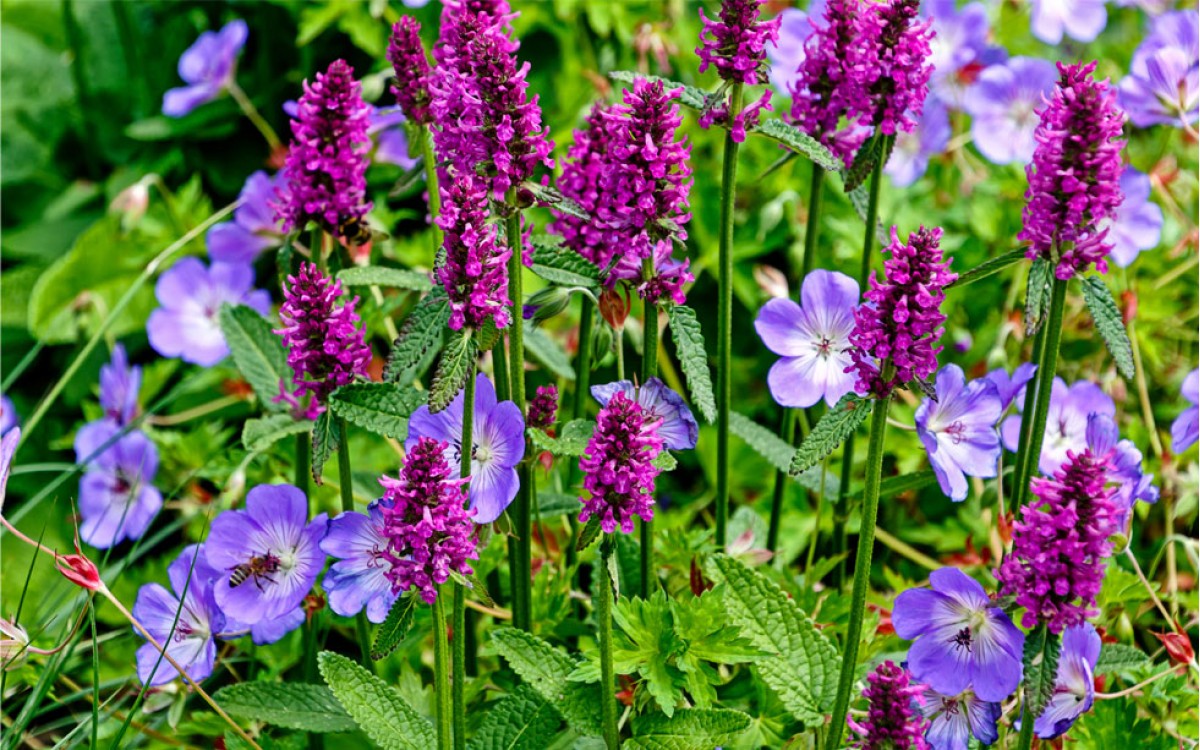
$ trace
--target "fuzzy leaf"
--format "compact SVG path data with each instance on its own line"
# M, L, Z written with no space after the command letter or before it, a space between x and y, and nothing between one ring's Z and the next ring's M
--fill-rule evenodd
M430 292L433 287L429 274L417 271L379 266L356 266L342 269L336 276L345 286L374 286L397 288L420 292Z
M700 324L693 309L676 304L669 309L669 324L675 343L677 355L686 378L692 403L702 414L706 422L711 424L716 418L716 405L708 357Z
M407 434L408 418L424 401L424 395L409 386L401 386L391 383L370 383L351 383L334 391L329 397L329 409L338 417L381 436L393 438L403 441Z
M427 371L443 341L443 335L447 328L450 315L450 310L445 294L438 289L420 301L406 318L390 353L384 375L384 380L408 386Z
M1023 654L1024 674L1023 678L1025 707L1027 714L1035 717L1040 716L1054 693L1060 650L1060 637L1050 632L1045 625L1041 625L1027 636Z
M571 421L559 427L557 436L551 436L538 428L529 428L527 432L535 447L541 450L548 451L558 457L568 456L573 457L583 456L595 429L595 424L594 420L580 419Z
M1053 280L1051 265L1043 258L1039 257L1033 260L1029 268L1024 319L1027 337L1035 335L1040 328L1048 308Z
M622 744L623 750L710 750L715 747L723 747L735 744L750 726L750 716L740 711L729 709L680 709L671 717L650 713L635 718L632 725L632 737Z
M516 689L488 709L478 729L467 744L468 750L541 750L550 746L562 720L557 708L537 694L529 685L519 685Z
M656 76L648 75L635 71L612 71L607 75L615 81L632 84L636 79L641 78L653 83L659 81L663 83L665 92L678 89L682 89L681 95L679 99L680 103L693 109L702 110L707 106L707 93L700 89L678 82Z
M818 464L847 439L870 414L874 404L872 400L860 398L853 393L848 393L839 400L837 404L826 412L797 450L791 461L789 470L794 476Z
M524 334L523 338L525 351L537 362L553 373L557 377L572 381L575 377L574 369L569 358L560 344L541 329L534 327L531 321L523 321L524 329Z
M313 429L312 434L312 456L311 465L312 475L316 484L322 484L322 478L323 468L326 462L339 447L339 440L337 426L331 412L327 410L318 417Z
M1097 276L1087 276L1082 281L1085 302L1097 329L1113 357L1118 369L1125 378L1130 379L1136 374L1132 349L1127 330L1120 311L1109 289L1102 278Z
M869 205L869 194L865 186L860 186L852 190L846 190L846 194L853 208L861 220L865 222L867 220ZM891 240L889 229L882 224L877 218L875 231L877 240L881 246L887 246Z
M431 385L429 395L429 405L431 413L437 413L445 409L463 388L476 355L475 338L465 330L457 333L443 351L439 364Z
M384 750L427 750L437 744L434 728L428 720L418 714L399 694L383 681L349 659L333 652L325 651L318 655L318 668L334 695L367 736Z
M1025 259L1025 250L1020 248L993 257L974 267L961 273L956 280L950 283L946 288L967 285L995 274Z
M661 471L668 472L675 470L678 466L678 462L674 455L667 450L663 450L652 460L651 464Z
M832 641L817 629L813 622L779 586L735 559L724 555L715 555L705 564L710 576L724 583L722 595L731 621L752 644L771 655L758 662L757 668L764 683L773 689L787 709L799 720L810 726L819 726L824 720L824 713L831 709L836 691L840 661L838 652Z
M1115 643L1103 645L1094 670L1096 676L1136 669L1150 662L1149 657L1139 649L1124 644Z
M223 305L218 315L219 324L235 364L255 392L264 410L279 412L286 410L287 405L273 401L280 393L281 383L289 382L293 374L287 363L287 356L281 340L272 330L271 324L256 311L244 305Z
M846 192L850 192L864 185L871 176L876 164L880 160L885 138L876 134L864 142L856 153L850 166L844 173L844 188Z
M531 269L538 276L550 282L561 286L594 288L598 286L601 274L601 270L578 253L565 247L546 244L535 244Z
M542 520L559 516L578 514L582 507L579 497L574 494L568 494L549 491L539 491L537 501L537 512Z
M314 428L314 422L307 420L296 420L289 414L274 414L261 418L248 419L243 425L242 438L243 445L248 451L257 452L263 452L275 443L289 436L305 433Z
M738 412L730 412L730 431L742 439L779 471L788 472L795 452L794 448L771 431ZM813 467L798 474L789 474L791 478L802 486L814 492L820 492L821 486L820 467ZM825 483L825 491L828 496L836 496L840 482L831 472L827 472Z
M803 155L820 167L828 171L840 171L844 165L841 160L822 144L797 128L778 119L771 118L763 122L754 132L777 141L790 150Z
M545 700L556 706L572 728L579 734L597 736L601 734L600 717L600 692L597 686L571 682L567 678L577 666L576 661L564 652L531 634L509 627L493 630L492 638L497 650L517 674Z
M358 730L358 726L326 686L298 683L245 682L225 686L212 695L217 703L232 716L286 728L312 732L349 732Z
M562 213L584 220L588 220L592 218L579 204L562 194L557 188L530 180L522 183L521 188L528 191L540 206L550 207Z
M592 515L578 535L576 547L578 551L582 551L588 548L601 535L601 519L597 516Z
M407 594L399 597L393 604L384 622L378 629L370 651L371 658L377 661L385 658L392 653L407 634L411 627L419 598L414 594Z

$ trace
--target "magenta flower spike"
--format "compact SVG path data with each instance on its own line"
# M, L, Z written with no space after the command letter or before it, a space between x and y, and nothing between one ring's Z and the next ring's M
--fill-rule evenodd
M568 149L562 172L555 184L564 196L578 203L591 218L585 219L551 208L554 219L547 229L561 236L565 245L602 269L608 268L621 244L617 230L606 222L598 219L602 212L612 216L616 209L611 203L614 196L603 188L611 167L611 153L612 141L618 129L614 125L613 105L596 102L585 121L585 127L574 131L574 141Z
M862 721L848 720L849 727L860 736L852 746L861 750L930 750L924 736L927 722L918 709L923 686L912 682L908 671L889 660L884 662L867 675L867 687L863 693L869 704L868 714Z
M555 423L559 396L557 388L554 384L543 386L538 386L535 394L529 403L527 421L528 426L543 429L550 427Z
M445 262L437 269L437 276L448 294L451 311L449 326L456 331L465 327L477 329L490 319L497 328L506 328L510 322L508 287L508 263L511 253L507 246L497 243L496 225L488 222L487 182L470 172L457 172L439 184L442 201L441 212L436 221L444 233Z
M578 466L584 475L584 487L591 497L580 497L583 507L579 520L584 524L594 517L599 518L603 533L613 533L619 528L624 534L632 533L634 515L647 522L653 519L655 480L660 470L652 463L663 449L663 439L657 432L662 419L653 417L636 401L629 398L623 390L616 390L600 412L596 429Z
M787 119L826 146L849 166L857 149L866 136L866 130L853 124L843 130L838 127L846 113L863 111L867 105L861 101L861 87L857 86L849 68L847 51L860 43L857 17L861 6L860 0L828 0L821 21L810 17L814 30L805 43L805 55L791 92L793 103Z
M854 98L851 113L858 116L863 124L872 126L877 134L894 135L898 132L911 132L920 118L933 68L930 62L931 20L918 20L919 0L891 0L886 3L870 4L858 17L858 41L846 53L852 81L862 89Z
M404 114L408 119L421 124L428 124L429 118L431 71L420 36L421 24L410 16L404 16L392 26L387 55L395 74L395 82L390 89Z
M781 18L777 17L766 21L760 20L760 13L763 0L724 0L717 19L706 18L703 8L698 11L704 25L700 37L701 46L695 50L701 60L699 72L713 66L723 80L752 86L767 83L768 73L766 58L767 47L778 42ZM743 143L747 127L755 127L762 109L771 110L770 101L772 93L768 88L758 100L746 107L729 123L729 106L728 101L706 111L700 119L701 126L706 128L715 122L726 122L730 127L734 141Z

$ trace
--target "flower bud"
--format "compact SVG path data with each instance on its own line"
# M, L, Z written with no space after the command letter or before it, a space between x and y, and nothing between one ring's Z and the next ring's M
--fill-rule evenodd
M60 572L69 580L77 585L90 591L99 591L103 589L104 585L101 579L96 565L79 550L78 542L76 542L76 553L64 555L56 553L56 564Z
M760 288L769 296L773 298L781 298L785 299L789 297L789 285L786 275L778 269L772 266L759 264L753 267L753 277Z
M622 297L620 293L614 289L608 289L603 292L599 299L599 310L605 321L615 330L622 329L629 314L631 306L628 296Z

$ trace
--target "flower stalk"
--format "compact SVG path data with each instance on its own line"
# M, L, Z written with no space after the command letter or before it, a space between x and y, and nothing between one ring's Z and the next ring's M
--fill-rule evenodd
M509 327L509 357L510 399L525 417L526 411L523 332L523 273L521 223L515 188L510 188L505 196L509 214L506 221L507 239L510 248L508 290L512 308ZM512 572L514 624L525 630L531 630L532 526L530 472L521 468L521 480L515 501L516 567ZM533 451L526 450L527 462Z
M642 371L642 383L646 383L658 375L658 309L657 304L647 300L645 304ZM651 585L655 577L653 528L655 523L651 520L642 520L640 524L640 594L643 599L648 599L655 587ZM647 259L644 263L645 272L647 276L653 273L651 260Z
M1024 449L1017 467L1019 474L1015 477L1013 511L1019 509L1028 499L1030 491L1029 485L1033 470L1037 466L1043 445L1062 332L1067 281L1055 278L1052 288L1049 313L1042 336L1042 350L1039 357L1036 379L1036 399L1033 403L1033 412L1029 411L1029 394L1026 395L1026 415L1033 414L1028 425L1022 423L1022 445Z
M339 477L339 487L343 512L352 512L354 507L351 458L349 448L347 426L344 418L336 417L339 444L338 451ZM374 671L374 663L370 657L370 639L365 610L359 612L355 619L356 635L360 648L362 665L369 670Z
M613 626L612 622L613 586L610 569L614 546L611 534L603 534L600 547L600 564L597 578L596 601L596 617L599 636L601 671L602 731L607 750L618 750L620 743L615 695L616 686L613 659Z
M466 746L465 690L466 672L466 636L465 587L458 583L454 583L452 622L452 693L454 736L454 750L464 750ZM473 427L475 396L475 362L468 364L463 404L460 478L465 480L471 476L474 447Z
M442 590L432 604L433 614L435 702L435 720L438 742L438 750L453 750L453 716L452 695L450 683L451 675L451 654L448 641L448 625L445 610L445 595L447 587L443 586Z

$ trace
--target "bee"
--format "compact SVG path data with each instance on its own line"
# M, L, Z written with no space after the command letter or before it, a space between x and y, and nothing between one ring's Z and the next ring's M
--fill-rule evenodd
M365 222L357 219L352 219L341 224L337 229L337 234L343 238L348 245L361 246L371 242L386 239L388 235L373 229Z
M269 552L261 556L252 556L248 562L239 564L229 569L232 571L229 582L230 588L236 588L252 577L257 587L263 591L263 579L273 584L274 580L268 576L274 573L279 569L280 559Z

